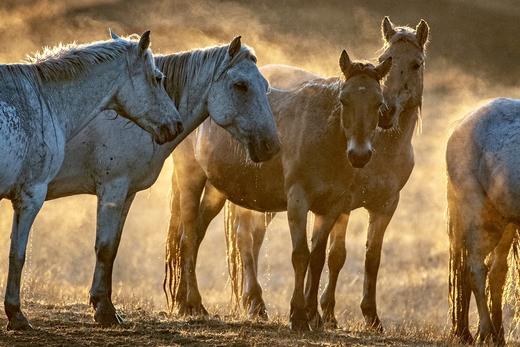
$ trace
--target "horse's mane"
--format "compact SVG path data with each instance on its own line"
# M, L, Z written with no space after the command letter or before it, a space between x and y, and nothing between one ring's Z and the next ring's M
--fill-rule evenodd
M203 80L210 83L222 67L223 63L229 56L228 51L229 45L216 46L204 48L167 55L154 56L156 65L166 76L165 83L165 88L174 101L177 107L179 107L181 92L189 83L199 83ZM242 44L240 51L236 53L230 62L230 66L244 59L250 59L256 62L256 58L252 49Z
M25 73L36 74L44 81L55 81L67 79L72 79L78 77L94 65L115 60L132 47L136 47L138 43L133 35L128 38L122 39L95 42L87 44L60 44L54 47L46 47L40 52L28 56L24 62L17 64L10 64L0 65L4 69L0 69L0 76L6 73Z

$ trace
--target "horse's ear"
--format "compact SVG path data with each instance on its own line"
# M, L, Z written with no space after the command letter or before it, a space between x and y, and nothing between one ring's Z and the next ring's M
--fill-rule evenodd
M382 22L381 28L384 39L388 42L391 38L396 32L394 26L394 25L390 20L388 16L385 16Z
M139 55L142 56L143 56L147 49L149 48L150 44L150 30L144 32L139 41L138 48L139 46Z
M392 59L391 57L387 57L383 62L376 66L375 70L378 76L379 80L380 80L386 76L390 69L392 65Z
M113 32L111 28L109 28L109 33L110 37L114 40L120 39L120 38L114 31Z
M228 50L228 52L231 58L232 58L240 51L241 47L241 36L238 36L234 38L230 44Z
M352 65L350 58L347 53L346 50L343 50L340 57L339 63L341 70L343 73L346 79L348 79L349 75Z
M429 27L427 23L423 18L419 23L416 28L416 37L419 44L420 44L423 48L426 43L428 39L429 31Z

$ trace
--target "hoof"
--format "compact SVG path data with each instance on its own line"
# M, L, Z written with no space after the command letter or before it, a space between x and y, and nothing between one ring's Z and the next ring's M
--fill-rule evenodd
M338 328L338 324L336 319L334 316L334 314L327 314L325 313L323 317L323 320L324 328L328 330L334 330Z
M9 319L7 326L7 330L14 330L19 331L28 330L32 330L32 327L26 318L21 311L17 311L19 312L14 313Z
M451 334L452 340L457 343L464 344L473 344L474 342L473 336L471 334L468 329L464 329L464 331L452 331Z
M365 325L368 330L379 333L383 333L383 327L378 316L374 316L376 317L365 317Z
M310 316L309 319L309 325L312 331L323 331L323 322L320 315L316 310L315 313Z
M205 318L209 316L208 312L202 304L194 305L186 304L184 304L179 306L178 315L182 317L201 317Z
M120 325L124 323L124 321L120 315L116 312L115 308L112 303L106 300L101 300L103 301L98 302L94 305L95 307L94 320L103 327L107 327Z
M248 315L249 319L255 320L266 321L268 320L268 316L267 311L265 305L263 301L262 301L255 303L253 302L248 305L249 309L248 310Z
M117 313L115 311L113 312L100 312L97 309L94 315L94 318L97 323L104 327L108 327L113 326L122 325L124 322L123 318Z
M305 309L291 309L290 322L290 329L295 332L306 332L310 331L310 329Z

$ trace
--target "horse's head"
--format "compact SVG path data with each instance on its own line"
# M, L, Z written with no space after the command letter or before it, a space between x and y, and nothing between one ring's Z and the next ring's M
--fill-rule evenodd
M208 95L208 110L211 117L219 125L227 130L247 148L249 156L254 162L266 161L280 151L280 144L273 116L267 96L268 84L266 80L260 73L256 64L256 58L250 49L241 45L240 37L236 37L229 46L223 67L217 72Z
M164 88L162 72L157 69L150 48L150 31L146 31L129 51L126 58L126 66L123 68L115 95L109 107L115 110L121 115L130 119L153 136L154 140L160 144L173 140L183 129L179 113L173 102L168 96ZM112 40L125 40L115 34L111 32Z
M345 78L341 88L340 99L342 107L341 110L341 124L345 136L347 140L347 156L352 166L356 168L361 168L365 166L371 158L373 150L372 146L372 142L379 120L381 109L384 105L383 95L380 83L381 79L387 74L390 69L392 62L391 57L384 61L377 66L370 64L360 63L351 61L345 49L340 56L340 66Z
M427 23L423 20L420 21L415 30L407 27L395 27L387 16L382 23L382 32L385 43L385 49L378 61L383 61L388 58L392 58L392 67L385 83L384 90L385 101L388 106L382 116L382 125L389 127L397 125L399 117L403 110L415 107L420 107L422 102L424 65L425 59L425 46L428 40L429 28Z

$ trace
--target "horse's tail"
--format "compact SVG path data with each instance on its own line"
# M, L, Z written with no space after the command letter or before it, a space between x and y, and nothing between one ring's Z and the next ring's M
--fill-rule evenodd
M231 301L234 313L238 314L240 310L240 305L243 289L243 273L242 262L238 246L237 236L239 225L238 220L239 216L237 213L237 206L228 201L225 203L224 214L224 228L226 237L227 255L228 270L231 283Z
M448 184L448 199L447 226L450 245L449 274L449 302L450 306L449 310L452 326L451 332L452 336L465 342L471 342L472 338L469 327L468 313L471 293L469 277L469 270L467 264L468 253L464 241L461 228L461 222L457 204L453 199L450 199L450 187Z
M170 220L166 243L165 262L165 274L163 282L163 290L165 294L168 308L171 314L172 314L176 305L176 297L180 280L181 271L180 254L180 247L182 234L180 200L178 188L174 172L172 176L172 182Z
M513 321L511 324L511 327L520 327L520 230L516 229L513 237L512 254L513 254L512 265L511 278L514 280L516 277L516 283L511 283L514 285L516 284L516 291L514 291L515 295L514 294L513 302L515 309Z

